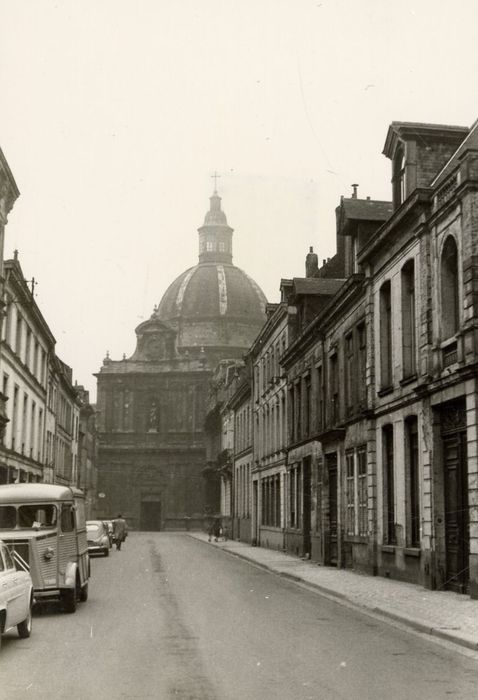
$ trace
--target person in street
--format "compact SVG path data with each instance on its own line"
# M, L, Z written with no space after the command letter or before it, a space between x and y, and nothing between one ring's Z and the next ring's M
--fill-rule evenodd
M216 518L214 522L213 528L213 532L216 543L217 542L222 533L222 529L221 522L219 518Z
M113 522L114 528L114 536L116 544L116 549L121 551L121 545L125 540L127 536L127 523L120 513L117 517Z
M209 525L208 530L208 542L211 542L214 535L214 526L215 522L216 521L212 520Z

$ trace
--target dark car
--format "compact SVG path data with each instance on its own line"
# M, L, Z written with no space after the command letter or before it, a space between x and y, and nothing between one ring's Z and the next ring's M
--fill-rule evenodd
M98 520L86 521L87 536L88 550L89 554L96 554L94 553L102 554L106 557L109 556L110 542L109 536L105 522Z

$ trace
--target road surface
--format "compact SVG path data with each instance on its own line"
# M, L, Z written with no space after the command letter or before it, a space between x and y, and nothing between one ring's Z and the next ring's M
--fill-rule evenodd
M15 633L5 634L0 655L0 698L15 700L19 698L96 700L126 698L152 698L162 700L409 700L475 699L478 695L478 654L455 651L346 608L337 603L184 534L132 533L120 552L112 551L108 558L93 558L89 600L73 615L64 614L55 606L42 607L35 615L33 633L29 640L19 640Z

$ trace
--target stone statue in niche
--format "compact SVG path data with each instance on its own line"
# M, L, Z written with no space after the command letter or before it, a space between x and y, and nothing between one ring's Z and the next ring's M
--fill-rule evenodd
M158 409L157 405L155 401L153 401L150 408L149 415L149 419L148 432L157 432L158 428L159 420Z

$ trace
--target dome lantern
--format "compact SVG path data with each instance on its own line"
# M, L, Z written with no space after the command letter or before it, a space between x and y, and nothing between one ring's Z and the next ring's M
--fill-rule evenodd
M233 229L227 223L227 219L225 214L221 208L221 198L215 189L210 199L210 208L205 217L204 224L198 229L199 237L199 263L212 262L227 263L232 264L232 237Z

